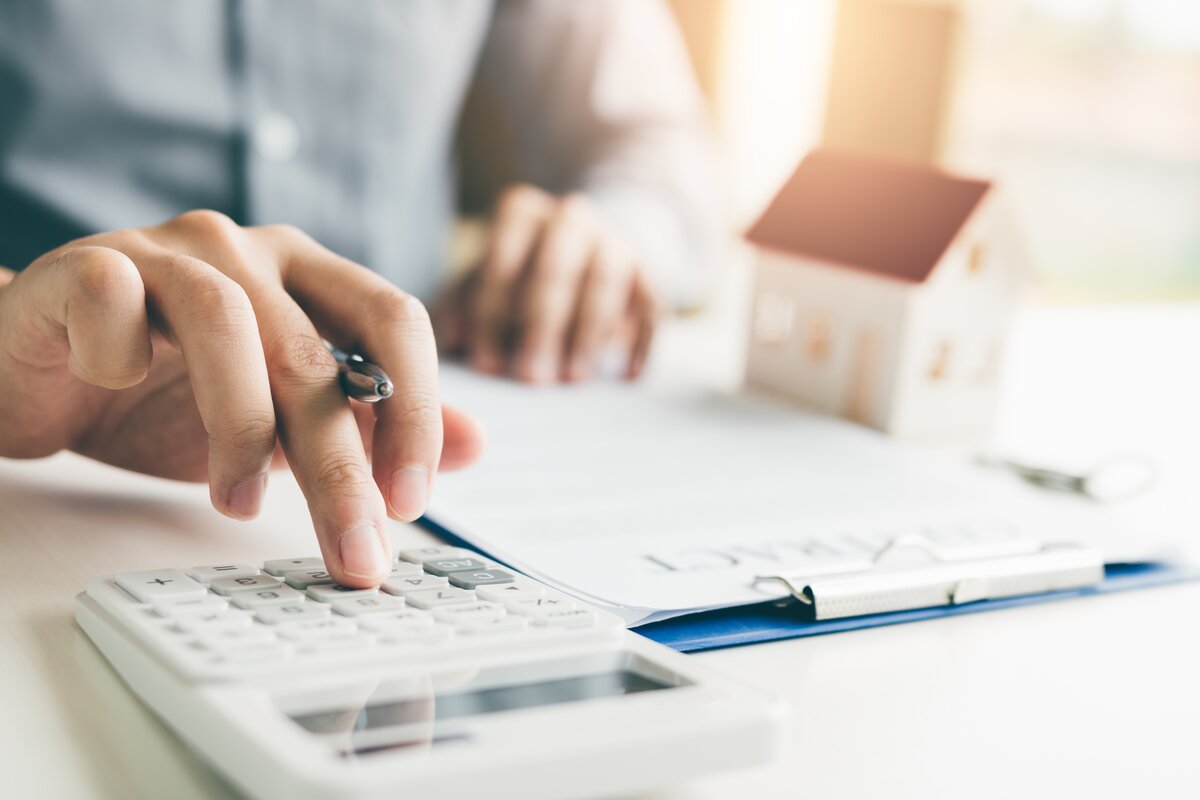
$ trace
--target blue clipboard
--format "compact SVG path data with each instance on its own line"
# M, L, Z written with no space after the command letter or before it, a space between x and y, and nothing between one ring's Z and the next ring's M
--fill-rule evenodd
M917 621L1025 606L1051 601L1174 584L1200 579L1200 567L1170 562L1106 563L1103 581L1093 586L1027 595L821 621L806 620L791 598L686 615L633 628L634 632L681 652L693 652L879 627ZM418 524L452 545L479 550L475 546L429 518L420 518Z
M870 628L1031 605L1043 602L1173 584L1200 578L1200 569L1166 562L1105 565L1105 578L1100 584L1084 588L934 607L815 622L802 619L792 600L776 601L688 615L634 628L637 633L682 652L692 652Z

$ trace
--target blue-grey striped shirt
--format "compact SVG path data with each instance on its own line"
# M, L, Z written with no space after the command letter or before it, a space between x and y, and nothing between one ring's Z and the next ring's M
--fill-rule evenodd
M370 266L427 300L441 281L455 201L454 135L462 104L472 80L509 121L518 176L552 191L585 190L679 300L693 296L713 255L717 203L700 99L668 11L656 0L6 0L0 4L0 264L18 268L68 239L99 231L154 224L191 208L216 208L247 224L292 223L347 257Z

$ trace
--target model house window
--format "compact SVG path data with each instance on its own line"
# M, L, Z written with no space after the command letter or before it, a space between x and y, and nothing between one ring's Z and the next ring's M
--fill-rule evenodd
M968 272L972 274L978 274L983 271L987 256L985 244L976 241L969 249L967 262Z
M795 309L793 299L778 292L768 291L758 294L754 319L754 339L763 345L778 346L784 344L790 339L793 330Z
M807 326L806 341L806 351L809 361L816 363L824 363L829 359L831 344L831 327L828 319L823 313L817 313L812 316Z
M929 381L936 382L940 382L946 379L949 369L953 349L950 341L942 341L937 345L928 373Z

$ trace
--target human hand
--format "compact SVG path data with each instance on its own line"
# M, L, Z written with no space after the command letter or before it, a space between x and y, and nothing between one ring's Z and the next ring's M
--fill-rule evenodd
M213 506L231 517L246 519L257 515L271 464L290 464L307 499L324 558L334 579L351 586L375 586L390 570L390 549L384 530L385 515L409 521L424 511L434 470L469 464L482 449L482 434L474 420L438 403L436 349L424 306L372 272L330 252L286 225L243 229L219 213L195 210L157 227L101 234L77 240L44 255L19 274L0 273L0 456L41 457L66 448L117 466L167 478L208 481ZM336 365L321 341L324 337L381 365L395 382L395 396L354 413L339 386Z
M627 377L635 378L643 371L658 313L658 300L638 260L604 227L583 196L555 197L527 184L507 190L499 201L484 260L436 304L434 316L440 345L449 352L464 355L475 368L490 374L506 374L531 383L585 380L592 375L605 348L619 347L625 360Z

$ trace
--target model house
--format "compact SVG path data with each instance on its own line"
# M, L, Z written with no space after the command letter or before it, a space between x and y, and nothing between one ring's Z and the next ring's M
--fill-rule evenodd
M748 384L782 393L811 407L905 437L979 439L988 433L993 423L1000 360L1019 281L1017 242L997 210L989 182L955 176L930 167L824 149L813 152L799 166L747 235L758 251L747 373Z

